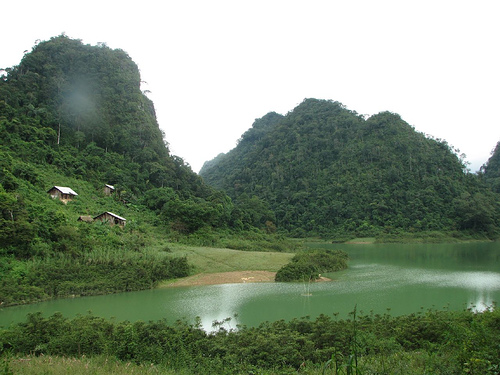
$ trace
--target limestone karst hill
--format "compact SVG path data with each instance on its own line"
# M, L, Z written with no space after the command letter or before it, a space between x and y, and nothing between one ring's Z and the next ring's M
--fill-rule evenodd
M199 174L210 184L224 190L237 201L257 200L275 216L276 225L295 235L349 233L364 235L398 231L460 230L493 233L497 229L498 208L494 194L474 175L467 172L464 162L446 141L433 139L418 132L395 113L383 112L366 119L337 102L313 99L307 99L285 116L271 113L258 120L241 138L236 148L205 164Z

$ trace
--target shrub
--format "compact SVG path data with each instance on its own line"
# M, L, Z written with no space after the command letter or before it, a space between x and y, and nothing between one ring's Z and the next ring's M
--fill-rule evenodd
M345 252L338 250L319 250L311 252L306 252L297 254L292 258L291 262L282 267L277 273L275 277L275 281L282 282L296 281L313 280L318 279L321 273L337 271L347 268L347 261L348 257Z

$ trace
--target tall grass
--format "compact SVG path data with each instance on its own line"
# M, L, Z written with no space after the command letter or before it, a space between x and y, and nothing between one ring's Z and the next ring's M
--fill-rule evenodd
M125 375L134 374L138 375L163 374L167 375L174 374L178 374L178 372L150 364L137 364L130 362L120 361L114 358L103 356L86 357L86 356L75 357L55 356L39 356L30 355L26 356L22 356L6 358L10 374L19 374L34 375L40 374L63 375L71 374L74 375L86 375L90 374L99 375ZM2 375L9 374L4 371Z

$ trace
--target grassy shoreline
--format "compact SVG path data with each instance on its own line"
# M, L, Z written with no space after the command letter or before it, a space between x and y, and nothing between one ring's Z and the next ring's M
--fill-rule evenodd
M225 283L242 282L242 278L255 278L259 281L269 281L272 277L259 275L260 272L275 273L294 256L294 253L274 252L262 252L235 250L226 248L201 247L177 244L168 244L171 251L171 255L175 257L186 257L191 267L191 271L190 275L186 277L161 281L157 287L160 288L183 285L205 285Z
M236 250L227 248L207 247L193 246L178 244L169 244L172 256L179 257L186 257L192 269L193 273L211 273L241 271L271 271L275 272L295 255L291 252L263 252Z
M301 239L305 243L319 243L342 244L376 244L405 243L432 243L436 244L441 243L459 243L482 242L491 242L500 241L500 238L490 238L486 236L478 234L473 235L461 232L447 232L433 231L431 232L407 232L388 234L389 233L380 234L370 237L334 237L323 238L313 237Z

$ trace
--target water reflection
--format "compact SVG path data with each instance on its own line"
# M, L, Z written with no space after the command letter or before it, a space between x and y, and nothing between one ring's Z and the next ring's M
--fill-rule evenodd
M493 309L496 304L491 295L489 292L485 292L487 293L480 293L478 294L470 300L468 308L475 312L482 312Z
M455 248L451 245L402 245L386 246L378 245L344 246L351 259L347 270L326 275L334 281L319 283L277 283L235 284L163 289L103 296L50 301L34 305L0 309L0 326L24 320L27 313L41 311L47 316L59 311L68 316L87 313L90 309L95 315L118 320L142 321L166 319L170 324L179 319L194 323L198 315L203 328L210 332L214 321L221 322L230 317L222 326L228 330L239 325L255 326L265 321L287 320L308 316L314 318L321 314L337 314L344 319L356 306L359 311L383 314L389 310L394 315L416 312L426 309L458 309L470 308L476 311L484 311L500 299L500 266L498 262L500 251L497 244L470 244L470 248L463 244ZM331 247L339 248L338 244Z
M458 287L480 291L496 290L500 288L500 273L488 272L480 272L476 271L472 272L443 272L420 270L415 270L412 272L416 272L421 276L415 276L410 278L418 282L444 286L453 287Z

